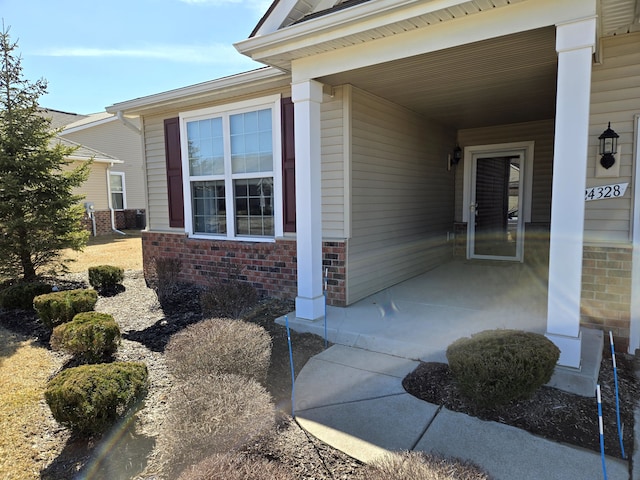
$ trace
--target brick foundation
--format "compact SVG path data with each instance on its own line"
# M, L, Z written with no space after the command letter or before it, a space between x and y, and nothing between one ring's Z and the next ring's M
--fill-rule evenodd
M144 228L145 214L145 210L128 209L130 210L114 211L116 229L120 230L133 229L140 229ZM94 211L96 227L96 236L106 235L112 233L111 214L109 210ZM82 221L83 227L93 235L93 226L92 221L89 216L84 215Z
M616 351L627 351L630 333L630 313L631 291L632 261L632 249L621 247L595 247L585 246L583 257L581 314L581 324L588 327L603 330L607 336L609 331L613 332Z
M201 285L209 285L218 281L225 281L232 275L243 281L250 283L257 289L260 295L278 298L294 298L297 294L297 264L295 240L280 239L273 243L225 241L191 239L182 234L142 232L143 261L146 279L152 278L154 258L180 258L182 263L180 279L185 282ZM346 247L344 242L323 242L323 267L328 269L328 281L327 304L335 306L346 306L345 284L346 280Z

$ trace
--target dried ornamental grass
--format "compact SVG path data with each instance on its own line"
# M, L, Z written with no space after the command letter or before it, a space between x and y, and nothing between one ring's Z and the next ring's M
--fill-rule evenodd
M232 374L248 376L264 384L269 367L271 355L271 337L263 327L239 320L219 319L209 319L190 326L172 336L165 350L167 366L172 374L179 379L196 378L209 374Z
M168 409L166 419L158 439L159 449L166 453L167 467L172 478L187 467L194 465L213 454L234 451L273 428L275 424L275 408L267 391L253 379L237 375L206 375L195 381L185 381L174 385L168 399Z
M401 452L387 455L379 459L374 460L366 469L367 480L490 480L490 476L479 467L471 463L455 459L449 459L420 452Z
M188 468L181 474L178 480L291 480L296 480L296 477L287 469L282 464L260 458L247 457L239 454L218 454L207 458L196 465Z

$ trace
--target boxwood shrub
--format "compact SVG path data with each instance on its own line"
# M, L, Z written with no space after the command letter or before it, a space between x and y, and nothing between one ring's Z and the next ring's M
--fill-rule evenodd
M98 296L96 291L92 289L76 289L49 293L34 297L33 305L40 319L47 327L52 328L57 325L71 321L76 314L93 310L97 301Z
M121 333L118 325L110 314L92 311L90 312L83 312L75 315L72 321L54 327L50 341L53 350L62 350L75 356L86 363L97 363L106 359L116 351L120 343Z
M103 433L120 418L131 412L148 390L148 372L145 364L137 362L115 362L102 364L84 365L64 370L50 380L45 391L45 399L50 408L54 418L63 425L78 433L86 435Z
M550 380L560 353L558 348L544 336L536 333L513 330L487 330L466 338L459 339L447 348L447 359L452 373L461 392L481 408L487 408L530 397L538 388Z
M120 267L108 265L101 265L88 268L88 279L91 286L97 290L113 290L118 285L122 283L124 279L124 270Z
M14 309L33 310L33 301L36 296L52 292L52 286L41 282L19 282L0 291L0 307L7 309Z

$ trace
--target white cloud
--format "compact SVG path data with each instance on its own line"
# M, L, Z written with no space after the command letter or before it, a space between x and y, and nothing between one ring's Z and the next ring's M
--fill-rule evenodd
M136 48L99 48L77 47L55 47L39 51L36 55L56 57L87 57L136 58L158 60L163 60L181 63L204 64L227 64L231 62L241 64L250 62L250 60L237 52L233 46L222 44L214 44L212 45L159 45Z

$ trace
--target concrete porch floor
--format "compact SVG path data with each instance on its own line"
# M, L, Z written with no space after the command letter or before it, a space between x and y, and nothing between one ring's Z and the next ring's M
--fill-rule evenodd
M326 307L326 334L329 342L414 360L446 362L446 349L453 341L487 329L506 328L528 331L544 334L546 330L547 296L547 273L545 269L514 262L454 260L421 275L384 290L345 308ZM583 329L583 360L581 369L557 368L550 385L587 396L594 395L602 350L602 332ZM313 321L296 318L294 311L288 317L290 327L297 332L309 332L325 337L325 319ZM277 323L284 323L285 319L281 318Z

